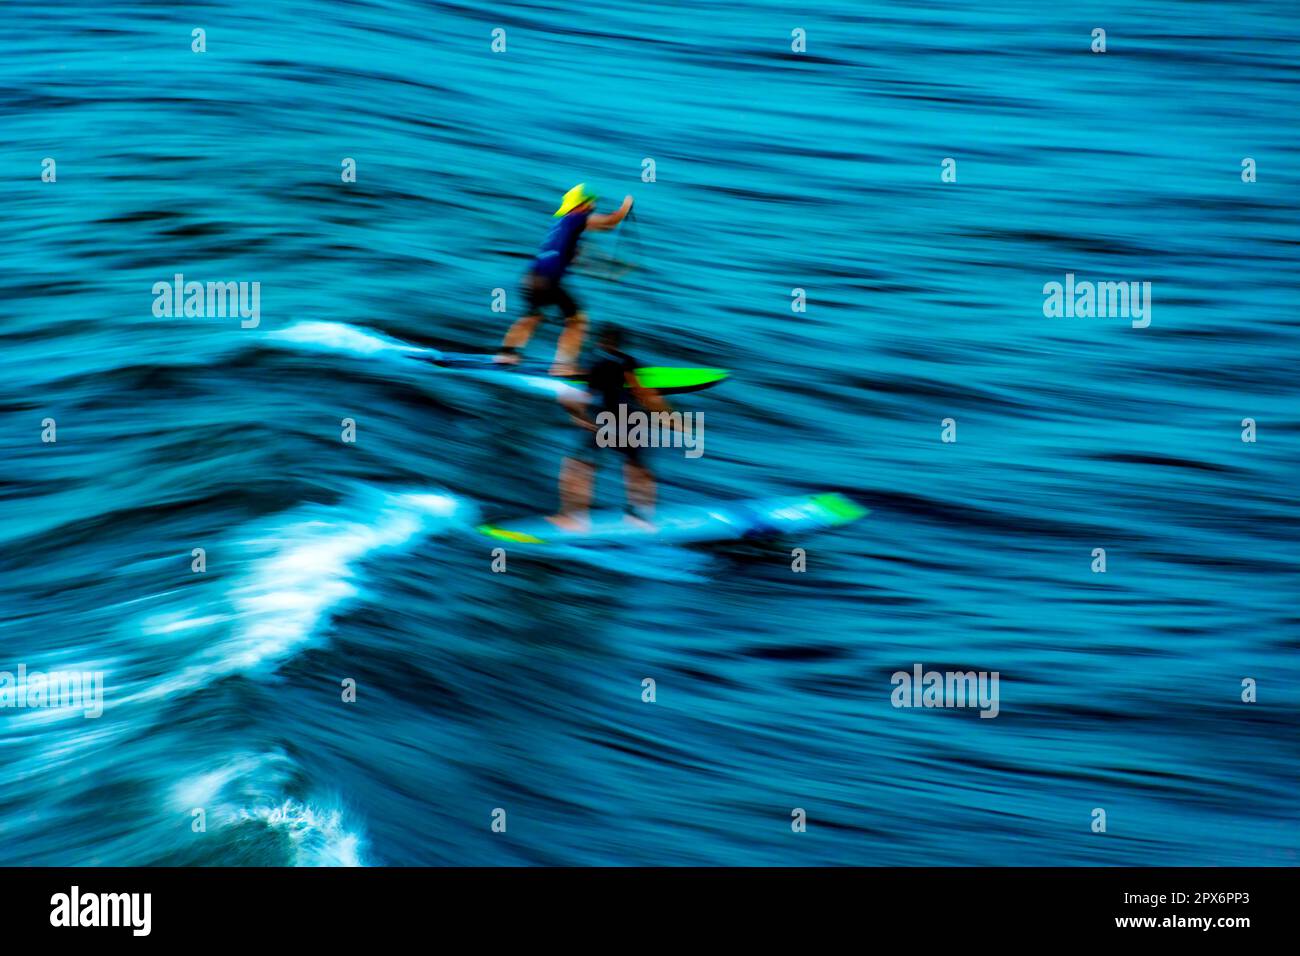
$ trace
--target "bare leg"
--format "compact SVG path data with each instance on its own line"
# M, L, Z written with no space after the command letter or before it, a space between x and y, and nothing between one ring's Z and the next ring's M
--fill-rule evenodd
M572 374L576 366L585 334L587 319L586 314L580 311L566 319L564 329L559 338L551 374L560 376Z
M594 481L594 465L574 458L566 457L561 468L559 483L560 513L548 519L562 528L582 529L587 526Z
M641 465L636 465L629 462L624 465L625 492L628 503L636 510L636 517L648 524L653 515L656 496L656 484L649 469Z
M514 323L507 333L503 342L503 351L497 355L496 362L504 364L516 364L519 360L519 353L526 346L542 317L540 312L523 316ZM506 349L512 350L507 353Z

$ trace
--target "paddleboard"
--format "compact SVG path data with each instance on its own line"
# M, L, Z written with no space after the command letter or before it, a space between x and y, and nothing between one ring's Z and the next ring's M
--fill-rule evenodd
M543 516L478 526L479 532L500 542L528 546L604 544L630 544L649 540L673 544L719 542L800 534L850 523L868 515L868 510L846 496L836 493L822 493L813 495L694 505L665 506L658 509L653 522L647 525L617 512L592 512L588 525L580 529L561 528Z
M725 380L729 373L723 369L648 366L636 369L637 377L642 386L666 394L688 393L712 387ZM442 368L475 372L489 372L529 377L548 377L549 365L537 362L522 362L512 365L495 363L493 354L432 352L428 354L410 354L411 358L429 362ZM555 378L559 381L578 386L586 382L582 375Z

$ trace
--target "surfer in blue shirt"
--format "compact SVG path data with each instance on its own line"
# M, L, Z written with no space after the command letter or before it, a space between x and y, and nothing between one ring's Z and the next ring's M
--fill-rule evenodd
M583 430L577 446L563 461L559 481L560 513L548 519L560 527L572 530L585 530L594 486L596 455L611 449L622 456L628 520L648 525L652 517L656 494L655 479L641 457L641 447L622 441L607 446L598 441L600 430L596 422L602 411L618 418L620 406L628 404L629 395L636 403L649 412L671 413L671 409L656 390L641 386L636 374L637 362L623 350L621 329L606 324L598 337L595 360L585 375L591 403L564 401L573 422Z
M588 190L585 184L579 184L567 192L554 215L559 221L552 226L524 281L523 291L527 312L511 326L496 357L497 363L514 364L542 318L542 309L551 305L558 307L566 322L559 339L551 372L554 376L571 374L581 349L587 321L585 313L564 287L561 281L577 254L580 237L585 230L603 231L615 228L631 211L634 199L627 195L618 210L604 215L595 212L596 195Z

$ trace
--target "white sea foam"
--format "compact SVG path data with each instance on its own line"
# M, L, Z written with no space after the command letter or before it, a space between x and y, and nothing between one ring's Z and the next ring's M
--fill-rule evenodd
M319 321L304 321L280 330L268 332L264 339L273 343L333 351L340 351L369 356L384 353L437 354L436 350L412 345L390 337L376 331L343 323Z
M425 490L394 493L367 489L338 504L307 506L238 545L250 554L247 570L228 592L229 614L216 616L206 607L190 621L173 615L141 625L146 633L176 633L226 620L230 625L225 634L217 634L178 671L109 703L108 707L135 700L159 698L188 691L228 674L275 666L316 636L339 607L362 592L360 563L375 553L405 549L452 523L473 520L473 505L454 496Z
M170 812L190 814L199 807L204 811L206 838L219 838L223 830L252 823L284 835L291 855L289 859L265 860L267 864L301 866L364 866L365 839L333 800L303 800L284 796L284 789L295 774L295 765L287 755L279 751L262 753L239 753L230 755L220 766L192 773L172 788L167 801Z
M365 865L362 854L364 844L360 835L346 826L343 813L339 808L313 805L287 799L275 805L261 805L240 810L241 820L255 820L288 836L293 855L288 865L299 866L322 866L357 867Z

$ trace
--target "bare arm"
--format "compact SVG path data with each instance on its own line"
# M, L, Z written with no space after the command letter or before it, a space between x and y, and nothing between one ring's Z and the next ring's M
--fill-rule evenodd
M633 205L633 198L628 194L619 209L611 213L605 214L594 213L588 217L586 229L596 231L606 231L611 230L621 223L631 210Z
M587 430L595 431L596 427L588 413L587 404L584 400L566 397L559 400L569 414L571 421Z

